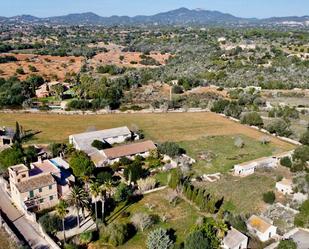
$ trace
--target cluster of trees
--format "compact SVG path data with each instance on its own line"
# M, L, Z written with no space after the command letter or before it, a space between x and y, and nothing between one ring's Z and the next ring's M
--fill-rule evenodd
M174 142L165 142L160 144L159 144L157 148L159 153L167 155L171 157L175 157L180 155L186 152L176 143Z
M17 58L13 56L5 55L7 56L1 56L0 59L0 64L3 63L5 63L17 61Z
M238 119L239 118L240 118L242 111L243 113L243 108L235 101L231 101L224 99L219 99L213 103L213 107L212 105L211 110L213 112L219 113L223 113L227 116L230 116Z
M23 140L28 137L32 135L33 134L27 133L25 132L22 126L21 127L17 121L14 135L13 140L14 144L11 147L0 152L0 170L4 171L9 167L13 165L16 165L20 163L23 163L27 165L37 160L37 153L38 153L37 149L33 146L27 146L25 149L22 145Z
M253 126L262 127L264 123L263 120L260 115L256 112L249 112L242 115L241 120L240 118L242 124L247 124Z
M200 210L205 211L206 211L212 214L217 213L220 209L223 203L223 196L222 198L218 198L212 194L206 191L205 189L196 187L193 185L186 182L185 182L182 187L182 192L185 197L189 200L193 202Z
M98 66L96 70L97 70L98 73L104 74L117 75L125 73L126 69L127 68L122 67L118 67L115 65L106 65L104 66Z
M282 106L278 106L273 108L268 112L268 116L274 118L282 118L287 120L288 119L299 119L299 113L296 108L297 107L291 107L287 106L281 107Z
M307 166L307 162L309 161L309 146L307 145L303 145L298 147L294 150L294 152L291 159L290 157L285 157L281 158L280 163L283 166L290 168L291 171L293 172L297 172L305 170Z
M220 241L224 236L225 232L227 231L227 227L225 223L221 221L217 222L212 218L203 218L193 229L193 230L188 236L185 240L184 245L184 249L216 249L220 248Z
M7 107L21 107L22 105L25 101L30 99L35 96L35 92L36 88L45 83L44 79L40 76L34 75L32 75L27 77L26 81L21 81L15 77L10 77L12 78L6 79L0 78L0 108Z
M171 172L169 176L168 185L171 188L175 190L177 189L181 189L182 193L186 198L194 203L200 210L205 211L206 211L213 214L218 212L222 206L224 200L222 196L222 198L218 198L212 194L206 191L205 189L197 187L193 185L184 178L182 174L179 170L176 170Z

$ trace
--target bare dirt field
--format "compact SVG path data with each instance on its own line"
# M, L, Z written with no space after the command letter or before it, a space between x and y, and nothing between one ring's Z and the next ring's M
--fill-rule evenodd
M45 56L30 54L15 54L9 53L7 54L1 54L0 56L12 56L16 57L18 61L5 63L0 64L0 68L4 73L0 76L7 78L15 75L23 81L28 75L33 74L37 74L42 75L45 79L50 80L64 80L66 73L79 72L82 65L83 57L66 56L66 57L43 55ZM26 74L16 74L16 68L22 67L25 73ZM37 70L37 72L30 71L29 66L34 66Z
M104 46L108 49L108 52L104 53L100 53L95 56L91 59L91 63L95 68L99 65L111 64L119 66L128 67L133 67L137 68L144 67L156 67L154 66L146 66L139 63L143 60L139 57L143 54L139 52L122 52L122 48L120 46L114 45L113 45ZM166 65L166 60L170 58L171 54L162 54L158 52L151 52L149 56L154 59L162 65ZM131 62L135 62L137 64L132 64ZM123 58L121 61L121 56L123 56Z
M100 115L67 115L45 114L24 114L18 113L10 114L0 113L0 126L10 126L15 127L15 122L18 121L26 129L41 131L36 137L38 143L46 143L54 141L67 141L69 134L84 132L88 129L95 127L97 130L121 126L131 126L134 124L144 131L147 138L157 141L192 141L206 136L227 135L234 135L241 134L254 139L260 139L264 134L251 128L229 120L216 114L210 113L174 113L152 114L122 114ZM271 138L271 143L280 149L289 150L295 146L276 138Z

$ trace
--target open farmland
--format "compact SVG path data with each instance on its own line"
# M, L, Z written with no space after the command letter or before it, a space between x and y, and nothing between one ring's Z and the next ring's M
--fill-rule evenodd
M26 79L28 75L32 74L36 74L41 75L46 79L53 80L64 80L66 73L78 73L81 68L83 59L81 58L83 57L65 56L65 57L45 55L44 56L31 54L3 54L0 56L13 56L18 60L14 62L9 62L0 64L0 67L3 72L1 76L7 78L15 75L22 80ZM16 74L16 68L23 68L25 74ZM29 68L29 66L33 66L37 69L36 72L32 72Z
M127 125L129 127L134 124L144 131L147 138L152 139L157 142L166 141L192 141L206 136L231 135L243 135L255 139L260 139L264 134L251 128L229 120L216 114L208 112L202 113L175 113L153 114L122 114L100 115L68 115L42 114L0 113L0 126L14 126L17 120L26 129L30 129L42 132L36 136L36 143L43 143L67 141L68 135L83 132L90 128L103 129ZM271 144L284 150L290 150L295 146L275 138L271 138Z

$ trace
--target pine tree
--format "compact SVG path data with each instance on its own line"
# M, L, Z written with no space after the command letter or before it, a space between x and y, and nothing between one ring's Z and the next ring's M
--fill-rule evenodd
M18 122L16 122L16 125L14 137L14 142L20 143L20 127Z

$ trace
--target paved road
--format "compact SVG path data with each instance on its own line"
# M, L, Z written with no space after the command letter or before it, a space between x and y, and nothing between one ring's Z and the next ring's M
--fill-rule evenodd
M0 205L3 211L27 241L32 248L35 249L49 249L50 247L46 240L45 240L35 228L34 224L33 224L28 220L26 219L22 213L13 206L6 192L0 187Z

